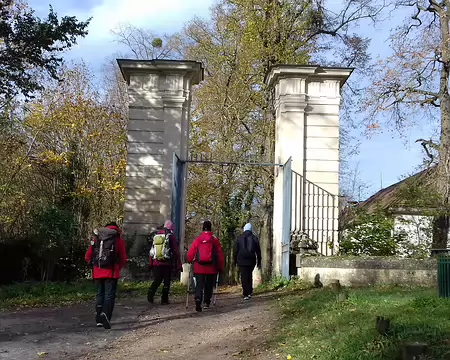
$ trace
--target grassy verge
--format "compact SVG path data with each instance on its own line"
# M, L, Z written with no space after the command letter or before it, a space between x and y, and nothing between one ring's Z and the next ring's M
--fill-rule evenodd
M86 280L68 284L66 283L21 283L4 286L0 286L0 309L15 308L21 308L41 306L56 306L73 304L91 300L95 297L96 291L95 285L92 281ZM141 296L146 294L151 282L119 282L118 297L137 296ZM171 288L171 295L185 294L186 289L180 282L173 282Z
M334 294L328 290L311 290L298 295L283 298L279 303L282 314L281 326L274 344L279 353L290 359L347 360L401 359L402 344L411 341L419 341L428 343L431 351L429 359L450 359L450 300L438 298L435 289L387 287L370 288L350 290L347 302L337 303ZM376 316L383 316L391 319L391 328L388 336L379 335L375 328Z

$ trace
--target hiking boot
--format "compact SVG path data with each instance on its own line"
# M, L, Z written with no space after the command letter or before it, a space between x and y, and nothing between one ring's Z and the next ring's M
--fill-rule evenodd
M196 306L195 310L198 312L201 312L202 310L201 303L200 301L196 301Z
M246 296L242 299L246 300L250 300L250 297L248 296Z
M150 291L147 295L147 299L150 304L153 304L154 302L154 297L152 293L151 295Z
M100 321L104 328L107 329L111 329L111 324L107 316L103 311L99 316Z
M209 309L210 307L210 303L208 302L209 303L205 303L203 307L203 309Z
M169 300L168 300L164 299L166 300L161 300L161 305L169 305Z
M103 325L101 321L100 314L102 313L96 313L95 319L96 323L97 328L98 327L102 327Z

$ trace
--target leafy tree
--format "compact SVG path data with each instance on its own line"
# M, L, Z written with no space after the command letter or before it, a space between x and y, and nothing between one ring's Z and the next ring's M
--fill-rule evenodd
M122 214L124 195L126 143L125 136L126 123L120 114L104 100L98 90L91 85L92 76L84 65L79 65L72 68L63 68L58 74L62 81L47 84L47 90L30 104L24 121L25 129L33 138L33 145L29 156L33 169L38 176L36 187L51 200L64 207L71 209L76 216L80 227L80 237L86 237L93 228L111 219L119 219Z
M43 84L46 88L27 104L23 112L10 120L8 130L0 133L0 141L6 157L0 157L0 165L4 171L0 172L0 238L2 242L31 244L34 256L31 266L37 261L45 279L65 278L69 275L75 276L72 266L77 258L82 259L81 249L85 251L88 239L93 229L113 219L120 222L123 212L126 154L126 121L122 114L111 104L112 100L93 86L93 76L83 64L60 68L57 75L61 81L48 78ZM54 217L62 226L67 222L60 220L71 218L75 225L70 227L71 237L44 240L46 232L63 230L59 228L52 230L47 218L41 225L41 213L49 218ZM36 233L37 228L41 229L39 237Z
M65 257L69 257L71 267L73 259L73 249L77 234L76 227L76 221L73 214L66 210L62 210L52 204L50 206L39 209L34 216L32 230L33 235L32 250L41 260L39 265L42 281L46 281L54 278L54 273L56 265L62 261Z
M339 242L340 253L347 255L391 256L396 255L399 247L400 236L393 234L394 226L394 219L382 211L379 210L373 213L369 213L361 211L357 213L354 221L345 230L343 239Z
M61 52L71 48L75 44L78 37L83 37L87 35L87 29L90 19L84 22L80 22L74 17L64 17L59 19L51 6L47 19L42 20L34 16L34 11L28 8L24 3L11 0L0 0L0 37L1 41L0 52L0 99L4 102L19 94L23 94L27 97L37 90L43 89L37 73L42 70L51 75L54 79L58 79L57 70L63 60L60 56Z

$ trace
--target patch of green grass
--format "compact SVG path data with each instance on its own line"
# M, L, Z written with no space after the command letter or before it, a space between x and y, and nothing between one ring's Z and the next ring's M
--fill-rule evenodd
M94 300L96 292L96 287L92 280L85 280L71 283L20 283L4 286L0 286L0 309L15 308L21 308L41 306L58 306ZM142 296L146 294L151 283L146 281L138 282L122 282L120 280L117 293L118 297L137 296ZM178 295L186 293L186 287L177 281L171 284L171 295ZM160 294L161 287L157 290Z
M338 303L334 293L327 289L310 290L298 295L285 297L278 302L282 315L281 326L273 344L279 352L292 357L293 360L313 359L320 360L350 360L401 359L401 350L404 343L411 341L419 341L429 343L432 359L450 359L450 300L437 297L435 289L389 287L373 287L375 288L350 289L348 301ZM387 336L379 335L375 327L377 315L391 319L390 331Z

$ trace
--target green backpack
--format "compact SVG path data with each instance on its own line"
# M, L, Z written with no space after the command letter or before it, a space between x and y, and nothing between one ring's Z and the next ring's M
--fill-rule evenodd
M152 246L150 250L150 257L154 260L163 261L167 261L171 259L170 238L170 233L166 230L164 234L156 234L153 238L153 242Z

